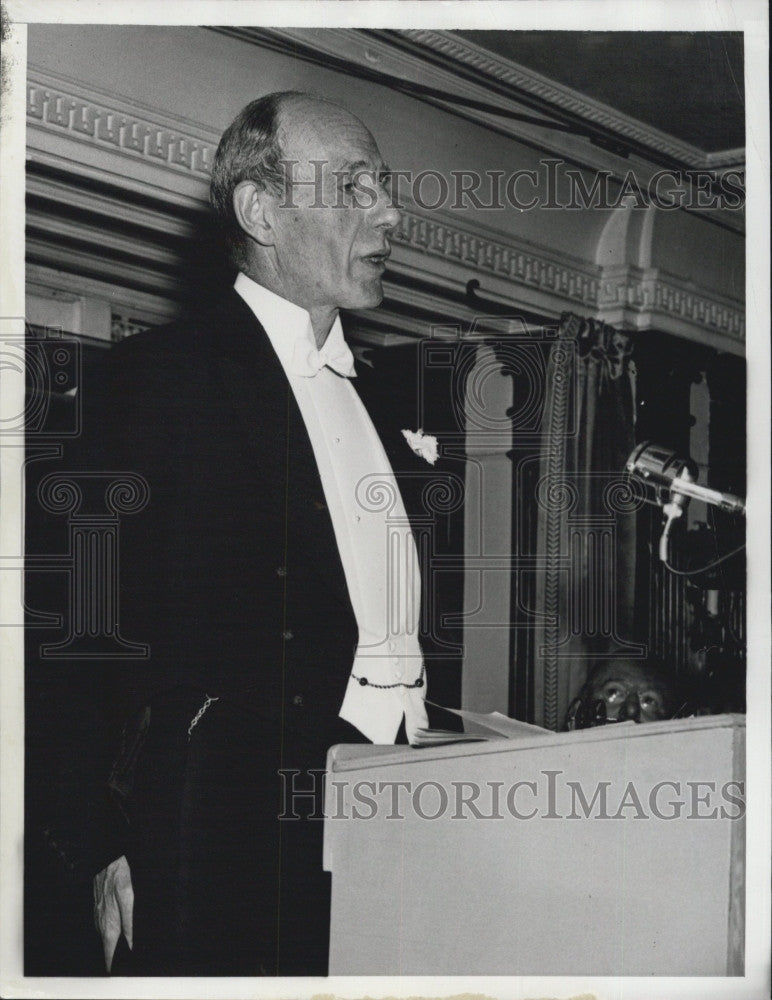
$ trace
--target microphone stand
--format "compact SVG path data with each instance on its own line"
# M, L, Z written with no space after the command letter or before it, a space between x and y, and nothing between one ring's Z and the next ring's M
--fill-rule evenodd
M675 498L662 506L665 517L665 521L659 543L659 558L663 563L668 564L668 549L670 533L674 523L683 513L684 507Z

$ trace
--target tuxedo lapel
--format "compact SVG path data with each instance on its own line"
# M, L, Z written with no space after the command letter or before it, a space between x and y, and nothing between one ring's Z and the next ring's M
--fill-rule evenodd
M244 438L253 454L271 452L272 465L277 466L286 445L286 428L292 395L291 389L265 331L247 305L236 292L232 291L214 321L203 334L211 338L211 351L215 374L219 378L220 388L239 418Z
M275 482L265 482L265 492L276 494L272 501L283 506L286 512L287 528L295 543L300 539L308 551L308 569L325 577L327 583L344 603L348 602L347 585L313 449L294 395L278 358L263 327L240 296L233 290L213 326L213 365L222 390L238 417L245 445L245 457L277 478Z

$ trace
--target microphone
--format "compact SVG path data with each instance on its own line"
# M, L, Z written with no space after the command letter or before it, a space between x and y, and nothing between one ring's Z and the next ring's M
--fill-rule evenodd
M732 494L707 488L696 482L698 471L691 459L679 458L674 451L648 441L636 446L627 460L626 469L631 476L654 490L657 503L664 508L670 504L675 504L682 513L691 498L697 499L733 514L745 514L745 500Z
M653 488L656 503L664 509L665 521L659 545L659 559L668 566L668 544L671 529L675 520L684 513L690 498L698 499L731 513L745 513L745 503L741 498L698 485L696 481L698 473L696 465L689 459L678 458L674 451L648 441L636 447L627 460L626 468L631 477Z

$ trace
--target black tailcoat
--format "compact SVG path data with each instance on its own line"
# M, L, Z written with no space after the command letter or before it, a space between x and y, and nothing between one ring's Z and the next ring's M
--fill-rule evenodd
M150 645L149 658L116 666L118 697L126 712L150 704L150 727L127 783L134 785L127 808L131 821L127 850L136 890L135 972L165 974L309 974L326 972L328 885L321 868L321 820L276 822L290 771L300 771L295 787L310 786L309 768L323 769L328 746L357 737L337 716L357 643L357 628L313 451L291 388L265 333L243 300L232 290L222 305L188 322L130 338L118 347L104 423L107 468L138 473L148 481L148 507L121 522L119 619L122 638ZM401 485L408 513L421 496L421 477L433 472L407 448L396 413L384 427L382 407L371 412ZM364 399L378 374L364 369L357 385ZM216 699L189 734L189 725L207 696Z

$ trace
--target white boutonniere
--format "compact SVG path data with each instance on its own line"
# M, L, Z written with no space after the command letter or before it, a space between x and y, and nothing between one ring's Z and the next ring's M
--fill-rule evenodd
M414 432L403 428L402 433L408 444L415 454L424 459L430 464L434 465L438 458L438 445L436 436L424 434L421 428Z

